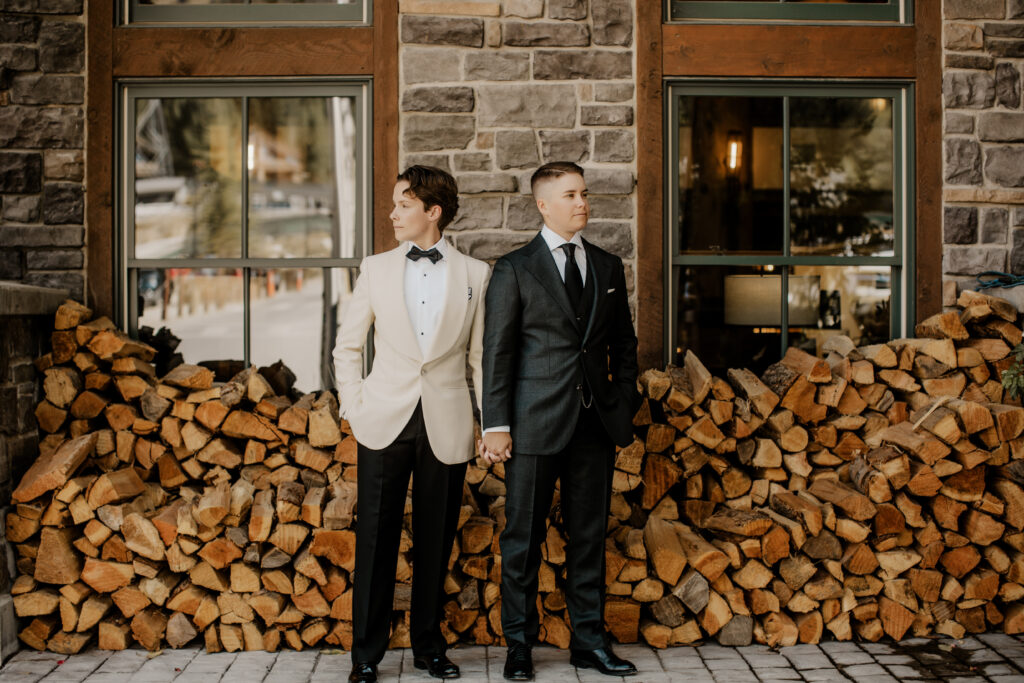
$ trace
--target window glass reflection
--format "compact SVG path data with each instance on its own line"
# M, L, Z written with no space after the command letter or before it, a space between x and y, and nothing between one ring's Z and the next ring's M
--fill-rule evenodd
M799 347L813 354L821 353L823 345L830 336L847 335L857 346L885 342L890 339L892 284L893 271L889 266L796 266L790 268L789 289L790 322L789 331L789 345ZM800 315L794 315L794 310L800 311Z

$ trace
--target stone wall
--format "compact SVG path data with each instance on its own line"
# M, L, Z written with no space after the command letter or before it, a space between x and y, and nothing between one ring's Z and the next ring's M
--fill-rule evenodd
M945 155L943 243L944 303L951 306L958 286L970 286L977 274L990 269L1024 275L1024 115L1021 86L1024 69L1024 0L944 0L944 151Z
M0 137L0 280L14 280L42 286L67 288L77 300L83 296L84 236L84 102L85 30L82 0L0 0Z
M527 242L542 223L528 186L531 172L544 161L567 160L583 165L591 194L592 216L585 237L625 259L630 288L635 255L635 163L634 10L632 0L403 0L400 5L400 166L422 163L441 167L453 173L460 187L461 214L446 232L463 251L489 261Z

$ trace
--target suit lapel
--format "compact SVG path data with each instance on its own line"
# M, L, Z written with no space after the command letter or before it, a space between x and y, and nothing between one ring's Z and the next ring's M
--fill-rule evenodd
M448 351L456 342L463 328L469 299L467 263L464 256L452 246L448 244L447 255L442 263L447 269L444 301L439 325L430 347L423 361L428 362L439 357Z
M584 248L587 255L587 263L588 277L592 278L594 294L589 318L586 330L584 334L584 342L588 339L594 326L597 313L602 307L607 296L607 286L610 281L610 275L595 256L594 248L589 242L583 240Z
M379 283L382 292L386 292L385 301L396 303L385 307L377 313L379 331L386 335L391 343L400 349L408 356L415 359L421 359L421 352L417 342L405 301L406 245L401 245L390 252L387 266L385 270L386 281ZM394 286L395 282L399 283L396 293Z
M542 286L555 300L573 323L579 329L576 319L576 314L573 310L566 291L565 285L560 276L552 254L541 234L539 233L531 243L532 253L525 263L525 269L539 281Z

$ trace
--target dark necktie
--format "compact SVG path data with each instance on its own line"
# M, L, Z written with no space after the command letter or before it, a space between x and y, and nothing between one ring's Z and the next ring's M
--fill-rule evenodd
M565 286L569 299L574 311L578 311L582 300L584 287L582 277L578 266L574 256L576 245L569 243L565 243L559 247L564 251L566 256L565 271Z
M442 254L434 247L428 250L423 250L414 245L407 253L406 257L414 262L425 257L433 264L442 259Z

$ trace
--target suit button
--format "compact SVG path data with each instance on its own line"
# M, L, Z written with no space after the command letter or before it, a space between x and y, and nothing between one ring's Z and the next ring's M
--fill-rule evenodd
M582 353L586 354L587 353L587 349L585 347L583 350L582 348Z
M579 383L576 387L577 392L582 390L582 385L580 384Z
M424 368L422 369L421 370L421 375L425 375L426 373L426 369Z

